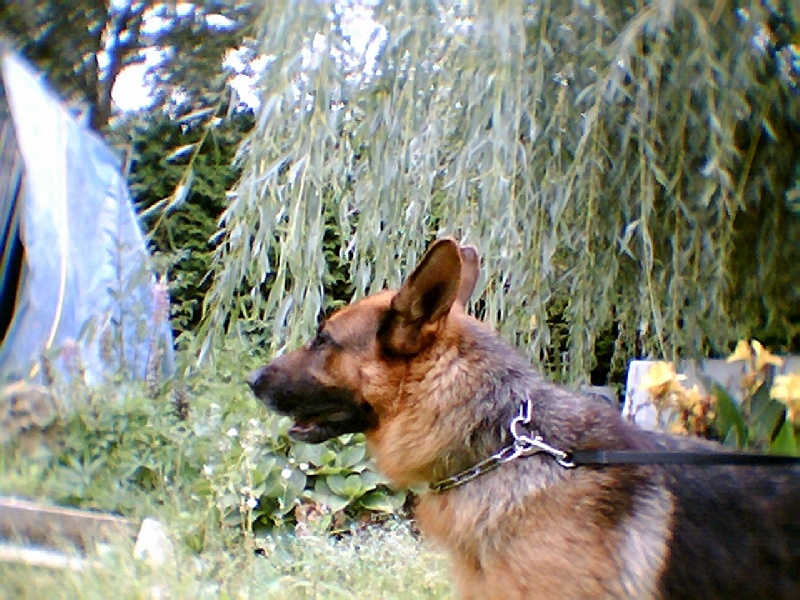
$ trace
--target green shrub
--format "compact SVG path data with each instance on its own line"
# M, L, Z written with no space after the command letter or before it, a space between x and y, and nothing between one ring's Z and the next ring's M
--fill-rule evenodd
M363 435L347 435L318 446L293 442L288 436L289 419L279 417L262 408L243 383L246 371L264 360L252 355L250 342L231 340L219 354L219 361L189 377L180 387L176 382L152 396L152 385L115 383L93 389L76 380L70 385L53 385L52 393L70 401L57 401L55 405L75 407L47 419L46 432L34 452L26 441L37 429L33 425L8 442L3 453L1 492L47 498L60 504L98 508L138 516L166 506L191 513L186 542L197 550L201 549L208 526L221 525L236 537L287 526L339 529L361 519L402 512L406 494L391 491L369 462Z

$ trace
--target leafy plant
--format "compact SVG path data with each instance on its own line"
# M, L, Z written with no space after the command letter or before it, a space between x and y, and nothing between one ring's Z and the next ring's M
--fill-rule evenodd
M719 438L725 444L741 448L751 448L777 454L796 455L800 453L800 374L792 374L775 377L774 369L783 365L783 359L770 353L758 340L747 341L741 340L727 362L745 362L745 370L741 383L741 401L737 401L724 387L706 377L705 383L710 393L703 391L695 384L690 390L681 383L687 378L677 373L671 363L655 362L640 385L650 394L661 426L673 432Z
M716 415L712 397L702 391L695 385L688 389L681 383L687 377L677 373L673 364L666 362L657 362L652 365L639 386L650 394L652 403L656 409L660 426L673 433L708 436Z
M207 455L203 467L203 473L213 494L221 522L228 525L242 525L245 531L256 532L282 525L301 524L304 528L316 519L315 527L338 528L368 513L394 514L402 511L405 493L390 491L384 478L376 473L367 457L363 435L351 435L320 445L293 443L288 436L289 419L269 416L263 419L249 418L244 427L229 426L220 440L218 448ZM212 404L212 421L222 423L213 413L222 409Z
M783 366L783 359L772 354L757 340L740 340L732 356L727 357L728 362L744 362L746 371L742 378L742 401L737 403L721 385L714 384L712 388L720 414L717 424L718 435L727 443L741 448L751 447L777 454L798 455L800 448L800 431L797 416L797 404L800 399L797 382L800 375L794 374L775 377L775 368Z
M250 341L230 340L216 363L189 376L179 388L177 380L153 396L146 382L89 387L79 377L50 389L57 405L74 407L29 421L17 435L4 443L0 491L47 498L53 502L142 515L158 506L182 507L180 519L191 522L184 541L197 551L202 548L210 527L229 531L232 539L250 538L271 529L300 526L301 530L337 531L365 518L402 513L406 494L392 491L368 460L363 435L348 435L319 446L292 442L287 433L290 422L265 411L243 385L243 373L264 359L252 353ZM34 446L26 441L33 436L37 442ZM191 410L176 411L179 404ZM184 396L180 404L175 396Z
M237 147L254 122L250 111L239 111L226 118L211 117L212 125L195 119L173 120L164 115L157 115L144 119L131 118L124 126L130 131L131 143L130 188L137 211L147 231L150 248L157 252L161 270L167 273L172 304L171 324L177 335L192 331L200 321L202 300L210 285L207 273L211 267L219 218L226 206L226 195L240 173L233 163Z

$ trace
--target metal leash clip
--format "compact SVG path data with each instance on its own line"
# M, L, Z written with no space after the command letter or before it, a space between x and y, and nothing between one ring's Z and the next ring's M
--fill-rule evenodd
M524 457L543 452L554 458L559 465L565 468L571 468L576 466L568 453L546 444L541 436L531 437L520 430L521 426L530 424L532 405L530 398L526 393L525 403L520 406L519 414L511 420L509 427L510 432L514 440L512 444L501 449L494 454L471 467L454 475L428 485L433 493L440 493L451 489L473 480L505 463Z
M510 432L514 440L514 451L504 462L520 457L528 456L541 452L548 454L554 458L559 465L565 468L572 468L576 466L570 459L570 454L546 443L542 437L538 435L534 437L527 435L519 430L520 425L529 425L531 421L532 404L530 397L526 394L525 401L520 407L519 414L511 420L509 427Z

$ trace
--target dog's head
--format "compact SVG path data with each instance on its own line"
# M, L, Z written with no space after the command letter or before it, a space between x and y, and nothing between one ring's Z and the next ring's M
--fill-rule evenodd
M434 243L398 292L388 291L369 296L336 312L320 326L314 339L304 346L277 358L248 376L248 383L256 396L275 412L294 418L295 423L289 434L299 441L317 443L345 433L376 431L387 418L400 409L397 404L401 388L413 369L446 333L448 319L463 317L463 310L474 289L478 275L479 259L476 249L470 246L460 247L453 239L445 238Z

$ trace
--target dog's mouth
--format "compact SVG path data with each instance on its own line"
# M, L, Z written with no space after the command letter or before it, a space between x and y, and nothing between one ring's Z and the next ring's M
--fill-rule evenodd
M348 410L342 410L334 412L307 417L293 417L295 421L289 430L289 434L294 440L309 443L320 443L343 434L360 432L365 429L367 420Z
M268 409L293 419L294 423L289 430L289 435L295 440L308 443L319 443L343 434L363 432L375 426L377 421L375 413L371 406L353 391L343 387L325 386L319 385L312 377L304 377L285 369L278 369L273 366L269 366L251 374L247 381L256 397L260 399Z

